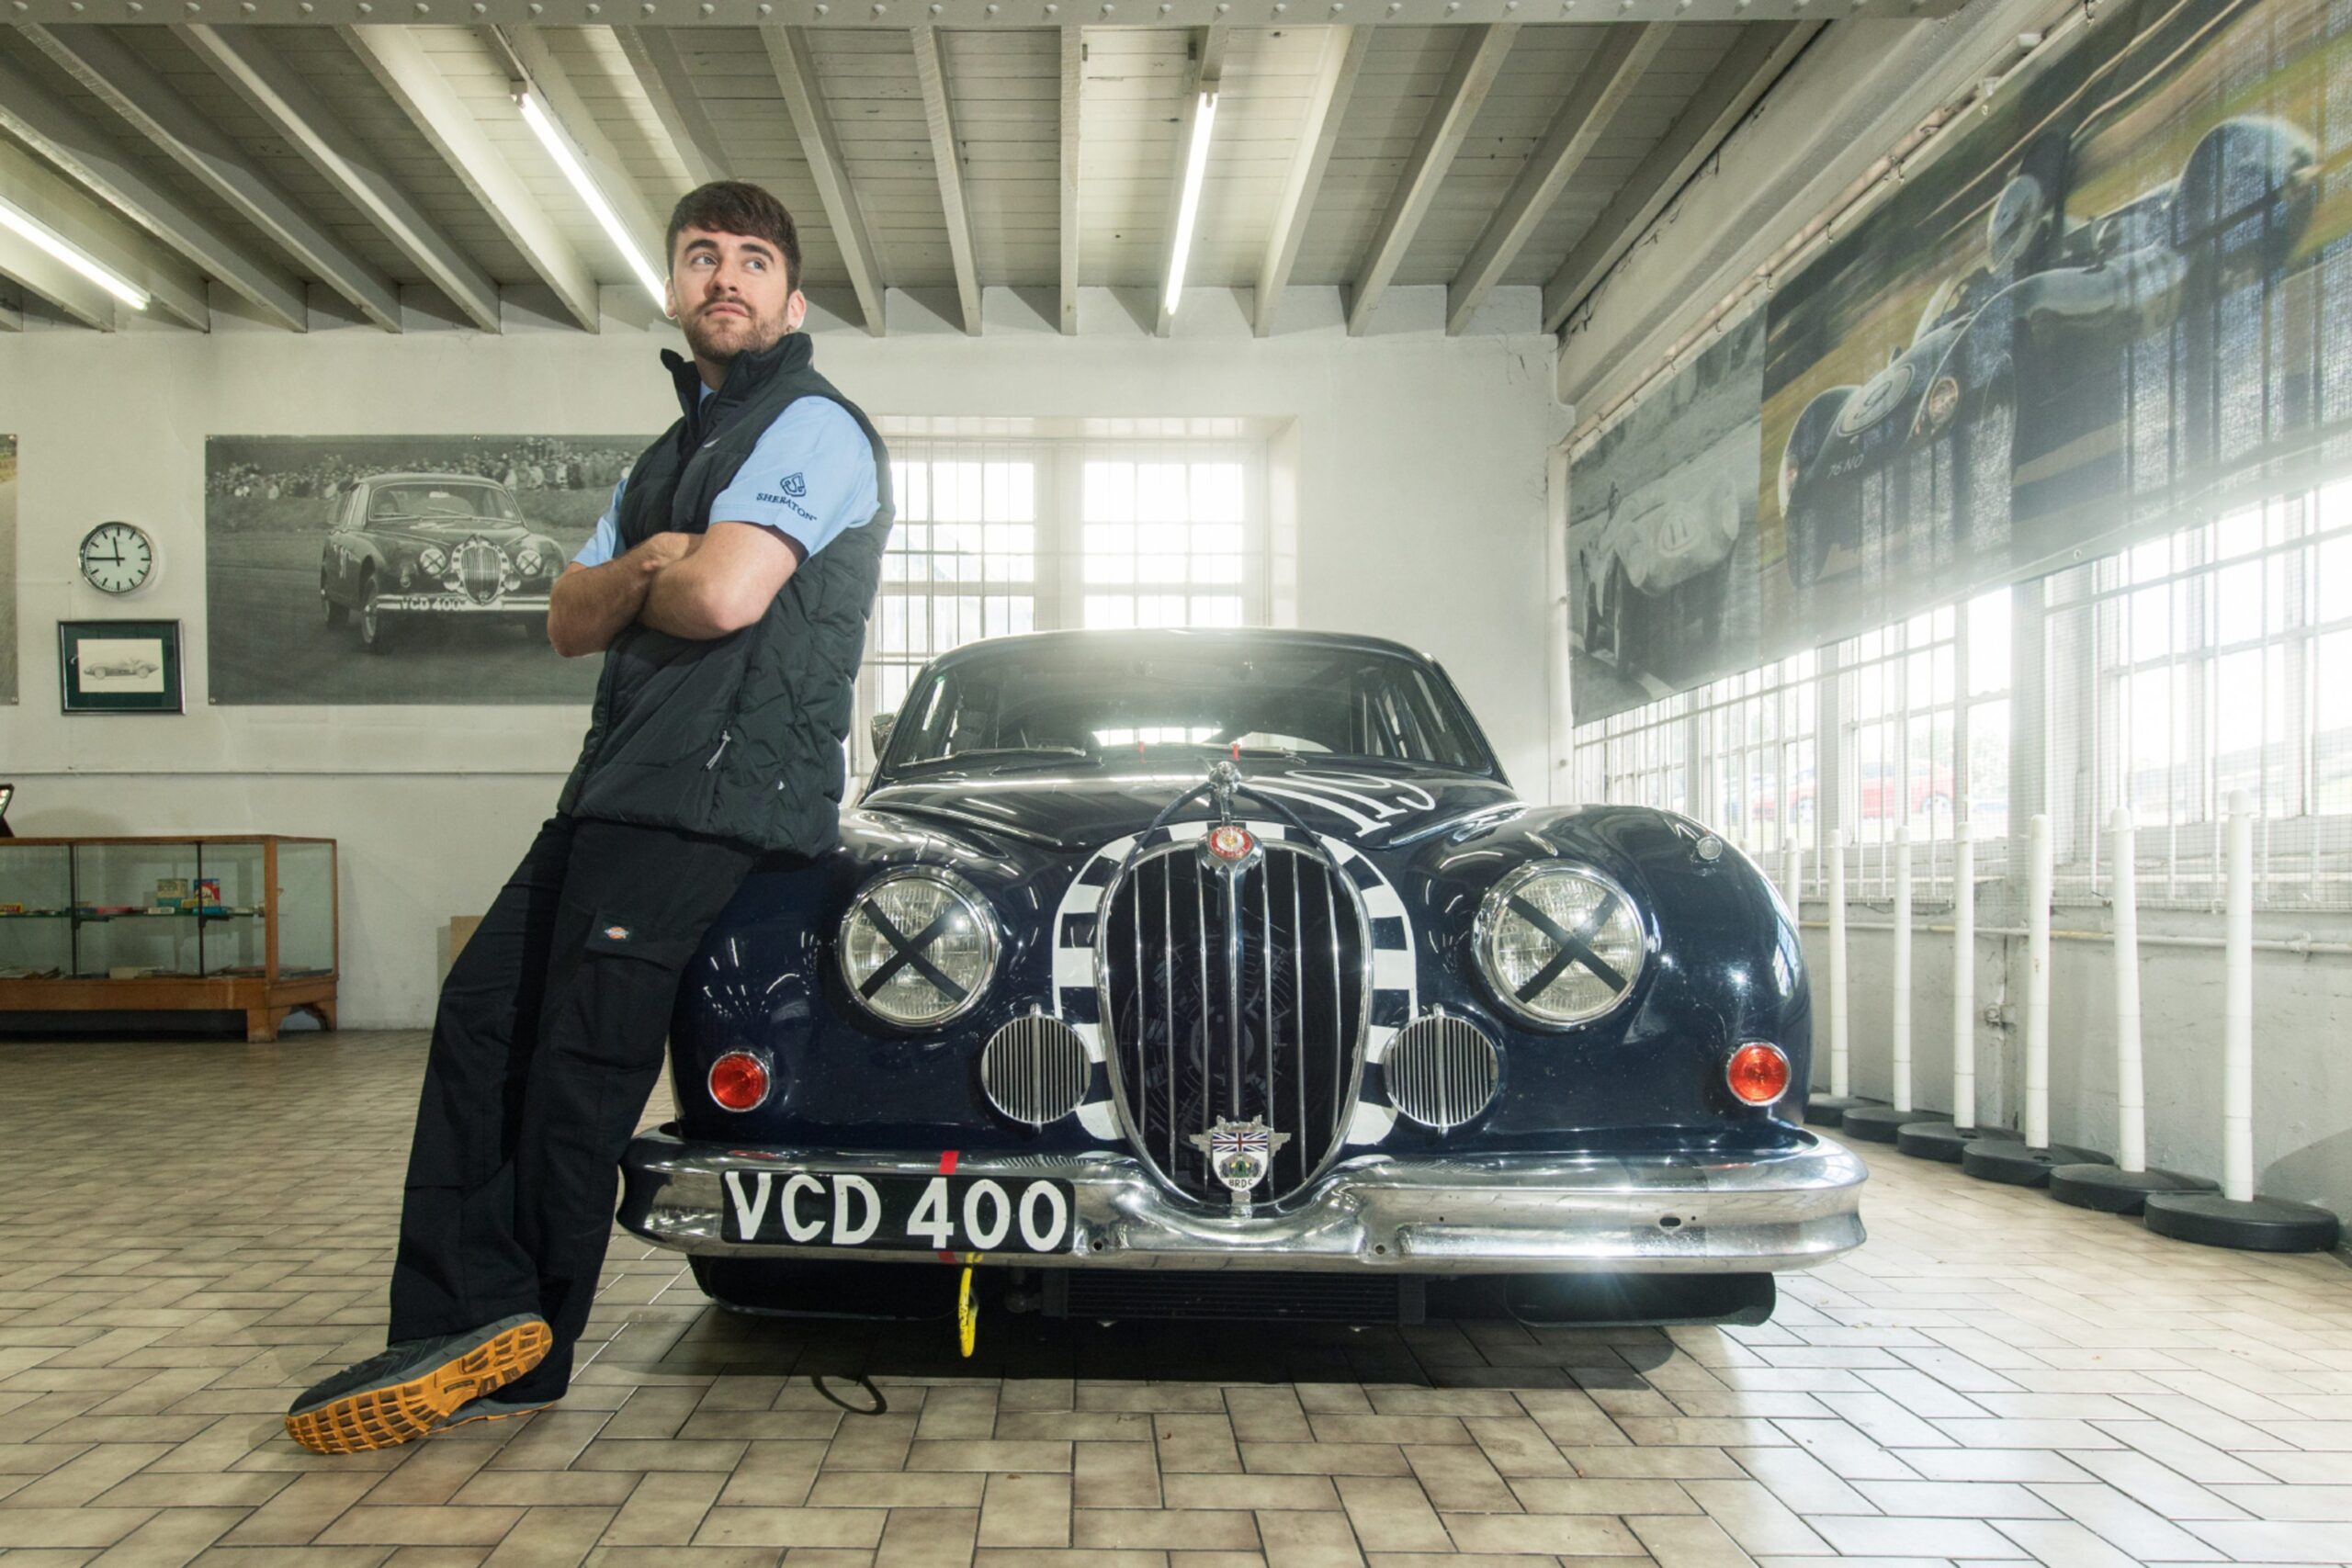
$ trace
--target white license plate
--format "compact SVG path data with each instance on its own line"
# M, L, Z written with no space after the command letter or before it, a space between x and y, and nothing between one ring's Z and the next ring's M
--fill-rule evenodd
M1067 1250L1073 1245L1073 1190L1068 1181L961 1176L866 1176L841 1173L729 1170L724 1173L720 1239L729 1243L968 1253L1049 1253Z

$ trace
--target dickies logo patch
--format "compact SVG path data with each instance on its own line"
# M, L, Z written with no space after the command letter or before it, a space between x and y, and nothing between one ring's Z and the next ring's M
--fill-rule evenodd
M798 471L785 478L782 481L781 488L785 494L795 499L805 498L808 488L804 475Z
M606 940L617 942L627 941L631 935L630 928L623 925L615 924L605 927L602 934Z

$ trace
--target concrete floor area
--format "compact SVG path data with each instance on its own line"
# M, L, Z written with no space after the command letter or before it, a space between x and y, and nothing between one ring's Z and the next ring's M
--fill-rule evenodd
M944 1329L752 1320L711 1308L675 1258L619 1236L575 1392L557 1410L357 1458L315 1458L286 1440L277 1417L295 1389L381 1346L386 1280L422 1035L343 1033L254 1046L226 1043L0 1044L0 1565L636 1565L854 1568L978 1563L1071 1568L1383 1568L1876 1563L2344 1563L2352 1561L2352 1272L2341 1258L2259 1258L2201 1250L1871 1146L1870 1245L1830 1269L1785 1280L1777 1319L1761 1328L1533 1332L1507 1322L1436 1323L1412 1329L1100 1327L997 1316L983 1323L979 1358L959 1363ZM910 1285L947 1291L944 1269Z

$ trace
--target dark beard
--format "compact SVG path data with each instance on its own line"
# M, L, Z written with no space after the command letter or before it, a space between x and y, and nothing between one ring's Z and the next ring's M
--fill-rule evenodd
M754 334L735 346L711 341L706 334L706 321L698 314L690 323L682 323L682 330L692 353L696 358L718 365L729 365L741 353L763 353L774 346L786 333L781 319L773 323L774 332L766 332L763 324L755 320L750 322Z

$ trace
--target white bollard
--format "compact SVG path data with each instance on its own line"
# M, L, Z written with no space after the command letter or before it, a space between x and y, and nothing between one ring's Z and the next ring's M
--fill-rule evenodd
M1910 831L1907 826L1897 829L1894 859L1894 947L1892 1015L1893 1109L1901 1113L1914 1110L1912 1077L1912 965L1913 855Z
M2233 1201L2251 1201L2256 1192L2251 1124L2253 1092L2252 809L2247 793L2233 790L2229 798L2227 886L2225 922L2225 987L2223 1197Z
M2123 1172L2139 1173L2146 1170L2144 1066L2143 1051L2136 905L2135 834L2131 807L2119 806L2111 815L2114 838L2112 861L2113 940L2119 1104L2119 1167Z
M1851 1095L1848 1031L1847 928L1844 831L1839 829L1831 832L1826 856L1830 998L1830 1095L1842 1100Z
M2024 1143L2029 1149L2050 1147L2050 1056L2049 1006L2052 854L2049 817L2036 813L2030 821L2027 897L2028 965L2025 1023L2026 1045Z
M1955 827L1954 847L1953 1066L1952 1120L1957 1129L1973 1129L1975 1124L1974 941L1975 926L1973 845L1970 826L1963 820Z

